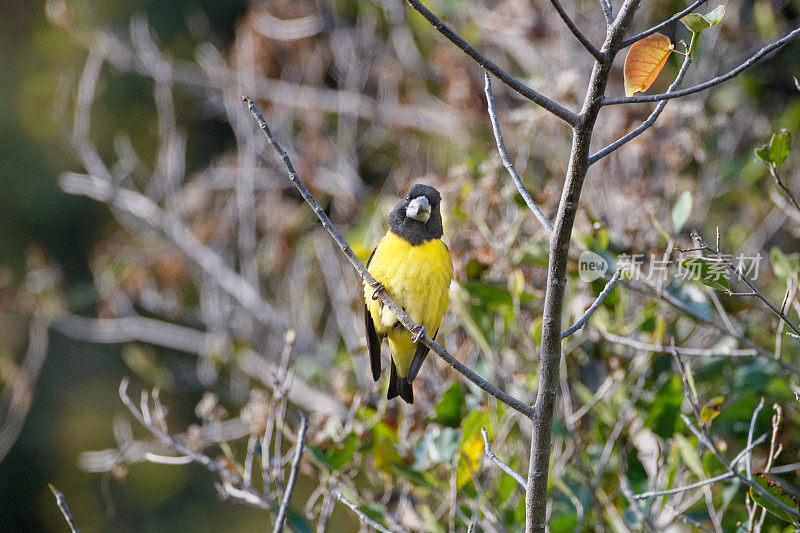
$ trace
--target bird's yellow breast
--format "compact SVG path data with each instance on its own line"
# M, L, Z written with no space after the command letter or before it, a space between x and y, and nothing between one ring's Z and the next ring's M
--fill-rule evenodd
M390 297L403 308L413 321L426 327L429 336L433 336L440 324L447 307L449 286L453 275L453 269L448 249L440 239L433 239L416 246L389 231L378 244L368 268L371 275L382 284ZM388 335L391 350L401 376L405 375L416 347L410 342L411 335L404 327L395 328L396 318L392 312L381 305L380 301L370 299L374 290L365 284L365 298L378 335Z

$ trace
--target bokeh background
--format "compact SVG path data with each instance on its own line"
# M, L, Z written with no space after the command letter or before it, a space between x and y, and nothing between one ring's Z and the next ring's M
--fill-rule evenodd
M146 316L203 330L219 329L233 345L254 347L266 361L280 359L274 340L295 329L294 375L346 405L364 405L350 434L313 422L314 443L322 452L342 445L351 433L366 445L349 452L348 480L365 489L386 484L428 509L415 517L429 528L450 518L432 503L450 488L414 473L449 472L450 462L423 454L428 421L444 450L469 448L482 421L516 469L526 471L528 427L465 385L455 387L456 418L429 422L456 376L437 360L426 363L414 408L388 406L364 370L358 281L296 196L237 98L240 91L254 95L309 186L363 258L381 236L384 214L412 182L423 181L439 187L445 199L447 239L454 256L457 282L442 337L457 356L525 400L532 401L547 245L498 161L485 108L482 71L397 0L144 1L11 1L0 10L0 386L6 388L26 352L31 318L38 308L55 309L86 317ZM211 475L199 468L133 463L122 472L88 473L79 466L82 452L115 447L114 421L128 416L116 392L122 377L131 375L135 388L159 386L177 432L196 422L195 405L207 390L214 390L233 417L260 384L237 368L236 353L215 360L144 343L100 344L78 340L53 329L39 376L26 392L31 404L18 437L0 464L0 528L4 531L65 531L47 483L62 489L84 531L249 531L269 523L261 511L218 500ZM692 217L675 239L687 246L689 229L711 234L718 225L728 250L764 253L760 280L778 302L795 266L800 223L774 201L774 184L752 152L781 127L800 133L800 93L791 77L800 75L800 44L795 42L739 78L715 90L669 104L657 126L591 170L576 231L580 246L610 254L663 251L674 201L687 189L693 195ZM545 2L436 0L429 6L497 62L572 109L578 109L591 63ZM169 209L174 201L187 226L246 278L255 280L280 317L272 332L208 287L208 277L157 231L115 214L104 204L60 189L61 173L87 171L75 144L82 79L95 82L87 137L124 187L134 187ZM568 157L569 131L551 117L494 83L505 139L519 172L547 214L555 210ZM681 428L668 355L635 375L624 358L595 333L573 347L569 367L575 401L586 400L607 375L622 383L646 379L634 420L667 410L656 431L665 457L675 458L668 439ZM704 35L685 85L711 77L798 23L798 1L760 1L731 4L720 27ZM767 363L716 360L697 364L703 391L728 398L716 429L733 444L740 443L756 401L794 401L788 378ZM609 330L690 341L709 339L652 302L637 301L616 289L600 316ZM594 465L600 447L630 389L609 400L608 409L571 434L560 425L555 461ZM772 350L775 324L756 304L724 297L722 304L758 343ZM635 127L649 112L645 105L605 109L597 133L597 148ZM496 525L514 530L520 515L520 491L492 476L487 498L496 503ZM598 43L605 31L597 2L581 0L568 6L591 39ZM634 25L641 30L685 7L680 1L645 4ZM796 461L798 409L785 406L784 457ZM409 471L374 467L380 447L396 447ZM572 279L569 309L578 315L596 289ZM562 485L553 511L564 531L577 527ZM167 107L154 81L160 57L173 66ZM358 522L338 507L329 531L356 531ZM786 162L786 181L798 192L800 158L795 151ZM297 491L301 502L313 491L318 475L309 465ZM619 493L613 503L629 528L642 527ZM713 313L712 299L699 289L687 298L702 313ZM582 470L558 476L581 500ZM666 88L679 63L672 58L652 91ZM740 488L725 528L742 517L744 493ZM478 501L463 467L458 465L458 487ZM787 338L783 356L798 363L798 341ZM608 93L622 93L621 57ZM635 446L627 441L618 454L635 462ZM681 26L666 29L675 42L687 37ZM587 530L608 519L600 514L583 522ZM377 434L374 411L392 436ZM648 486L642 467L630 479ZM92 55L100 60L99 72L88 73ZM461 423L474 410L487 419ZM163 147L176 138L180 157ZM707 519L700 504L688 511ZM394 495L380 504L395 509ZM770 428L766 411L758 428Z

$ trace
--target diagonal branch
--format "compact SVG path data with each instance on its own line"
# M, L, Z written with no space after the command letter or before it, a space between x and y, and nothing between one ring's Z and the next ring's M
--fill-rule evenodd
M518 473L496 456L496 455L491 449L486 428L481 428L481 433L483 437L486 456L502 470L516 481L524 490L526 486L526 482L523 476Z
M730 270L736 274L738 278L748 286L752 292L746 294L755 296L760 300L775 314L791 328L795 334L800 335L800 328L789 319L783 310L777 307L757 289L749 279L744 274L741 269L735 266L728 260L717 250L711 247L695 232L690 235L700 243L701 249L705 250L714 255Z
M495 103L491 88L491 81L488 72L484 71L485 87L485 93L487 101L488 112L500 157L503 164L511 176L514 183L518 191L527 206L542 225L548 234L552 234L553 229L553 225L544 213L540 210L527 190L521 178L514 167L509 157L505 147L496 114Z
M661 299L677 310L691 317L699 323L705 325L733 338L754 350L753 356L757 355L776 362L796 375L800 375L800 367L784 359L775 359L774 354L766 350L741 333L735 330L720 324L697 312L668 291L660 291L645 283L638 283L631 280L620 280L620 284L645 296ZM738 350L742 356L747 355L744 350ZM719 355L733 355L733 353L724 352Z
M52 329L72 339L103 344L112 344L132 342L141 342L201 356L208 353L216 341L211 333L146 317L137 316L103 319L91 319L66 312L57 320L52 323ZM341 403L329 394L314 388L296 376L284 392L290 402L304 409L339 419L345 418L347 411ZM269 361L261 355L250 349L243 349L237 359L237 365L243 372L272 390L279 386L275 377L280 374L278 365Z
M755 482L751 476L741 474L736 468L736 463L748 454L751 448L747 448L738 454L733 461L729 461L716 444L710 433L708 425L701 424L700 406L696 395L691 393L686 369L681 358L679 350L673 349L672 354L680 374L685 396L686 396L698 423L698 427L685 415L681 413L681 418L689 429L697 438L699 443L708 449L722 464L729 473L736 477L753 490L758 492L772 503L796 518L800 518L800 511L789 506L775 496L765 487Z
M344 496L338 489L335 493L335 497L352 511L357 517L360 523L364 526L369 526L382 533L391 533L393 532L372 519L360 509L358 505L354 503Z
M753 66L770 53L790 42L800 35L800 28L799 26L782 38L762 48L745 61L735 68L728 72L705 82L685 89L660 94L650 95L639 95L628 97L620 97L604 98L600 101L603 106L634 103L639 103L656 102L680 97L696 93L720 84L733 78Z
M664 490L650 491L645 492L634 495L634 499L643 499L660 496L676 494L692 490L721 481L735 477L735 473L731 471L726 471L728 472L687 485ZM751 438L746 448L739 453L730 463L733 468L740 460L750 454L753 448L766 440L767 434L765 433L753 442Z
M573 325L561 332L561 340L571 335L581 329L596 310L603 302L616 284L622 271L618 269L606 284L601 292L593 303L581 317Z
M492 73L501 81L521 95L535 103L572 126L577 124L579 118L575 114L556 102L534 90L510 75L489 59L484 56L451 29L440 19L429 10L418 0L405 0L408 4L429 22L433 27L465 53L473 59L485 69Z
M610 26L613 22L613 11L612 6L609 0L600 0L601 6L607 25Z
M294 488L297 479L297 475L302 457L308 423L307 417L301 413L301 421L291 466L290 473L273 530L273 533L280 533L283 529L284 524L288 511L289 505Z
M121 400L138 422L166 445L180 454L189 458L194 462L199 464L211 472L220 476L224 483L229 485L228 492L234 494L244 502L266 510L273 509L274 504L244 481L237 471L232 470L213 458L198 452L179 442L171 435L150 421L144 403L143 395L143 410L139 410L127 394L128 379L124 378L120 383L119 392Z
M661 23L630 38L625 40L621 44L621 48L625 48L646 37L660 30L670 24L678 20L684 16L692 12L706 2L708 0L696 0L696 1L683 10Z
M789 199L796 209L800 212L800 205L789 188L782 181L778 172L774 166L770 164L769 169L770 175L773 177L777 184L785 193Z
M146 196L134 190L118 187L109 181L93 175L85 175L66 171L59 178L60 187L67 193L86 196L107 204L115 209L133 216L138 220L163 233L193 262L254 317L262 324L273 330L285 329L285 319L261 297L257 288L227 265L221 257L197 238L190 229Z
M72 533L79 533L79 529L68 505L65 497L63 493L53 485L49 483L49 487L56 500L56 503L63 515Z
M563 8L558 0L550 0L553 6L570 31L585 49L599 62L603 62L607 59L605 55L593 45L574 23Z
M380 285L367 270L343 237L341 233L330 220L324 210L314 198L300 179L289 157L274 137L263 115L251 98L243 96L243 100L247 102L250 110L270 144L287 168L290 180L315 213L335 242L366 284L377 289ZM427 335L423 335L420 340L453 368L483 390L511 408L530 418L534 409L529 405L501 390L488 382L457 359ZM384 291L378 291L378 295L383 303L391 310L401 324L413 333L418 326L398 304Z
M590 165L605 157L642 133L654 124L666 106L669 100L661 100L648 118L637 128L589 157L589 163ZM687 54L674 81L668 88L668 92L674 91L681 83L692 61L691 56Z

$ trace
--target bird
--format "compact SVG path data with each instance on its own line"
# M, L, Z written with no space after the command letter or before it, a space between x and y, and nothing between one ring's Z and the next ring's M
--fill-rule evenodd
M453 268L448 246L442 241L443 231L441 211L441 195L435 188L424 184L414 184L390 212L387 219L389 228L369 257L366 268L378 284L364 283L364 312L368 359L374 380L379 381L381 374L381 343L387 337L391 355L391 368L387 396L389 400L398 396L410 405L414 402L412 384L429 350L428 346L418 341L431 330L435 338L448 305L450 283L453 278ZM378 295L384 290L409 316L417 325L413 334L402 325L391 310L385 307Z

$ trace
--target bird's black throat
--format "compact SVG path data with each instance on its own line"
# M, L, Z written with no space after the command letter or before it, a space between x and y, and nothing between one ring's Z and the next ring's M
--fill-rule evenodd
M440 195L433 187L418 184L411 187L408 194L393 208L388 217L388 224L391 231L414 246L420 245L428 241L441 238L443 234L443 228L440 207ZM426 223L406 216L406 210L410 202L415 198L420 196L426 196L431 207L431 214Z

